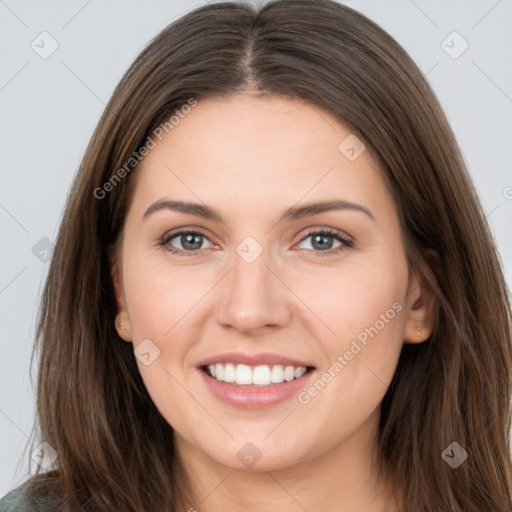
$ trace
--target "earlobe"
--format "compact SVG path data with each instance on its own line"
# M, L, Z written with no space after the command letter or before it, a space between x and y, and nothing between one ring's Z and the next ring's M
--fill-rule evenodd
M125 341L130 342L132 341L131 336L129 332L122 321L118 320L119 316L119 314L116 318L115 324L116 330L119 336Z
M115 320L115 327L118 334L122 339L128 342L132 341L129 318L127 312L126 305L117 263L113 246L109 246L108 251L109 260L110 264L111 276L117 307L117 314Z
M431 333L431 329L425 329L425 326L419 325L415 327L413 334L410 332L410 328L406 326L406 331L404 337L404 343L415 344L421 343L425 341L430 337Z

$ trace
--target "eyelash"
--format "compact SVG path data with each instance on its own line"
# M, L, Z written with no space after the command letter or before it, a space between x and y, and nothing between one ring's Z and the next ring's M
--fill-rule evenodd
M342 243L339 247L325 251L313 250L317 255L326 256L338 253L350 248L354 248L355 246L354 242L341 232L328 228L318 230L309 230L299 242L302 242L312 235L327 235L328 237L335 238ZM186 257L199 255L204 251L202 250L192 252L190 251L184 251L172 247L169 244L171 240L179 236L190 234L198 234L208 239L207 235L197 228L196 230L183 230L169 234L164 235L157 245L162 247L169 252L175 254Z

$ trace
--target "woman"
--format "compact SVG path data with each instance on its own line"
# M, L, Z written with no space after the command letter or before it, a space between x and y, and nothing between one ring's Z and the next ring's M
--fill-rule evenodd
M43 296L39 327L38 412L42 458L55 461L1 501L4 510L149 510L472 511L511 509L510 409L511 359L510 306L497 252L453 134L434 95L417 66L388 34L356 11L328 0L277 0L256 10L240 3L210 4L186 15L159 34L138 57L115 90L88 147L66 207Z

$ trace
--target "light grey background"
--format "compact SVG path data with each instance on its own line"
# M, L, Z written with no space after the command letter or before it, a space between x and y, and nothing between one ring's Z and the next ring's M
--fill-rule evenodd
M44 1L0 0L0 224L1 228L0 287L1 356L0 361L0 497L23 479L27 461L20 460L33 420L34 396L29 377L29 360L39 299L48 264L44 262L48 240L54 242L67 193L89 139L106 103L122 74L146 43L169 23L205 1L50 0ZM502 258L509 288L512 281L512 244L511 240L512 192L512 0L351 0L344 3L358 10L379 24L401 43L427 76L450 120L486 211ZM32 43L40 53L51 49L52 39L39 35L46 30L58 44L57 50L45 60L32 48ZM451 57L463 49L463 40L451 33L457 31L470 47L456 59Z

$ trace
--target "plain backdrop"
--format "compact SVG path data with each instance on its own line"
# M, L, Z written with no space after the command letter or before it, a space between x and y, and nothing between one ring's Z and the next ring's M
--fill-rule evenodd
M34 334L38 303L67 193L91 134L115 86L124 72L149 40L168 24L206 1L160 0L80 0L44 1L0 0L0 212L1 240L0 263L0 461L0 497L25 478L26 460L21 458L34 417L34 391L30 384L29 360ZM427 77L447 114L475 183L499 248L509 288L512 281L512 30L512 0L352 0L344 3L360 11L388 31L409 53Z

